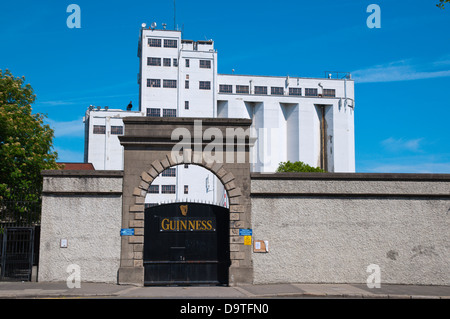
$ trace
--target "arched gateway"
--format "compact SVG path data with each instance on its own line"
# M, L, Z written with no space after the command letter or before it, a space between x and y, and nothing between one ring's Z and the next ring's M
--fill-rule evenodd
M144 244L150 232L145 233L145 209L144 202L148 187L159 174L167 168L180 164L192 164L202 166L215 174L225 187L229 200L229 237L227 241L229 256L228 280L222 281L231 285L239 283L248 283L252 282L251 246L244 245L243 237L239 235L239 229L250 228L251 220L249 147L252 142L249 136L251 121L246 119L174 118L129 117L123 119L125 126L125 135L119 138L124 148L124 163L122 228L134 228L134 236L122 236L120 267L118 277L118 283L144 285L144 277L150 278L148 266L146 275L144 264ZM197 278L200 283L204 279L208 278ZM151 252L146 251L147 258Z

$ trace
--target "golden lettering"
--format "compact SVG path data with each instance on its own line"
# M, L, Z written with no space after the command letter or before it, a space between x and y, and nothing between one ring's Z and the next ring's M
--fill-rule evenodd
M192 219L179 219L177 218L173 219L167 218L161 219L160 230L165 231L214 231L213 224L214 226L214 220Z
M168 222L170 221L166 218L162 220L161 225L161 229L167 231L168 229L167 221Z

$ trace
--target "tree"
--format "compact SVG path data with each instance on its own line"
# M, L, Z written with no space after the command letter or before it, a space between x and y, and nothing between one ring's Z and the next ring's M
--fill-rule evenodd
M300 161L295 162L293 163L289 161L285 162L281 162L277 168L277 172L325 172L325 171L317 167L313 167Z
M25 78L14 77L9 70L0 71L0 200L14 200L18 198L22 200L39 200L42 187L41 171L48 169L58 169L56 162L57 154L53 149L53 142L54 132L49 126L44 124L45 115L38 113L33 115L31 104L34 103L36 97L30 84L25 84Z
M444 7L445 3L450 3L450 0L439 0L439 3L435 5L438 7L442 9L446 8Z

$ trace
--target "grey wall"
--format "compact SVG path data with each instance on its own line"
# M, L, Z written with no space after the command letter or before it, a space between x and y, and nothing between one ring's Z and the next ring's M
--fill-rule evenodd
M69 275L66 268L72 264L77 264L80 268L81 282L117 282L117 273L120 262L120 236L122 209L122 172L112 171L44 171L40 249L40 255L38 273L38 281L66 281ZM60 239L67 239L68 243L67 248L60 248Z
M283 282L320 283L365 283L370 273L366 271L369 264L378 264L381 270L381 283L425 284L450 285L450 240L449 236L450 222L450 175L370 174L303 174L280 173L276 174L251 174L251 192L253 240L269 240L269 253L253 253L254 283L279 283Z

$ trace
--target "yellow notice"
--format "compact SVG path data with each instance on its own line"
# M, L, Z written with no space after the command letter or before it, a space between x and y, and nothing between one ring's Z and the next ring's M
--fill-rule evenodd
M252 240L251 239L252 236L244 236L244 245L251 245Z

